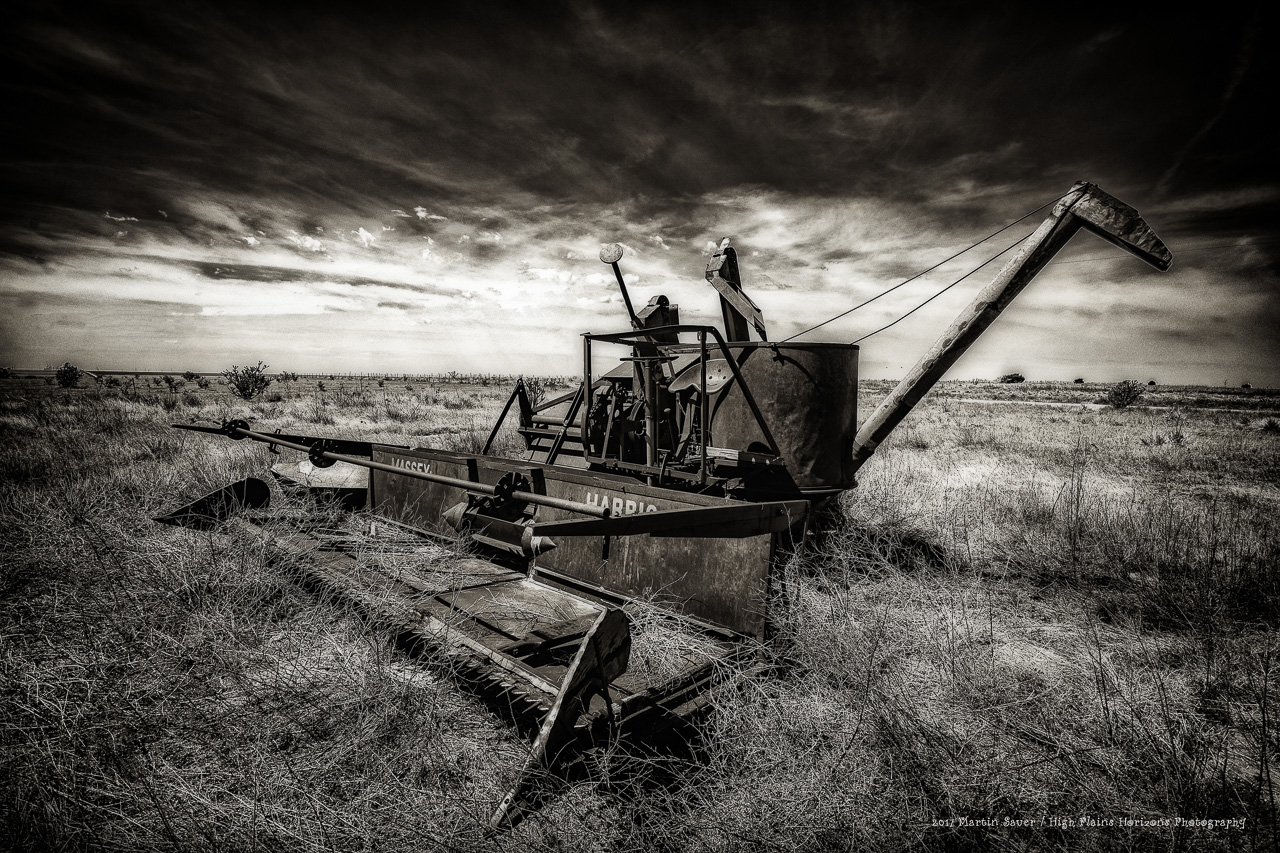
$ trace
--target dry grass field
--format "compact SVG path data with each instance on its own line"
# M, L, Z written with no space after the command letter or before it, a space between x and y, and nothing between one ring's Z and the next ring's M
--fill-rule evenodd
M0 396L0 538L0 832L5 848L31 850L885 850L930 849L1191 850L1274 849L1280 775L1275 699L1280 699L1280 393L1158 387L1124 411L1096 405L1106 388L1097 385L943 383L862 471L861 484L827 511L828 534L788 566L776 592L777 636L761 650L778 664L772 677L750 679L708 717L700 758L649 773L623 747L510 835L486 840L481 831L527 747L516 731L437 671L400 653L380 627L307 589L257 541L155 525L148 518L238 477L265 474L273 459L264 446L166 429L168 422L247 417L262 427L478 451L510 385L424 377L392 380L310 379L275 385L251 404L212 387L159 388L149 383L67 389L11 378ZM862 386L862 416L890 386L872 382Z

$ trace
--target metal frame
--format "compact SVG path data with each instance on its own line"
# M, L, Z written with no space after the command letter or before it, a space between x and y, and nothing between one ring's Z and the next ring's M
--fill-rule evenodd
M778 457L781 452L735 359L730 345L715 326L680 324L636 331L604 334L584 333L583 387L592 387L592 367L591 354L592 342L623 344L635 344L638 339L649 339L657 333L679 334L685 332L697 334L700 367L699 384L699 426L701 435L699 469L699 483L705 486L708 475L708 462L706 438L709 428L709 417L706 367L709 354L707 337L711 336L728 365L759 428L772 454ZM645 365L645 394L647 415L651 425L646 427L651 455L656 438L655 415L653 402L651 368ZM580 423L583 437L584 457L590 463L607 465L613 462L606 457L607 444L600 449L600 455L592 457L587 443L589 406L583 404ZM663 353L687 346L683 344L660 344L656 347ZM654 459L644 468L655 469ZM637 468L633 463L626 467ZM653 470L645 472L652 476Z

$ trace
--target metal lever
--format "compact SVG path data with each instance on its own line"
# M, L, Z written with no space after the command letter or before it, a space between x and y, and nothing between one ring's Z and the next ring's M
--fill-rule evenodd
M643 329L643 325L635 312L622 274L618 264L624 253L622 246L616 242L602 246L599 256L601 261L611 266L620 289L633 329Z

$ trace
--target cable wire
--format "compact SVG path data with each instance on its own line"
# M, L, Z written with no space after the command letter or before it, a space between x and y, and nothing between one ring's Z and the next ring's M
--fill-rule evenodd
M1027 237L1023 237L987 260L901 316L881 328L855 339L851 344L856 344L897 324L964 280L1023 242ZM1258 241L1243 248L1237 244L1214 244L1188 248L1180 250L1180 255L1192 254L1199 251L1245 248L1276 241ZM1082 258L1049 262L1054 265L1077 263L1087 261L1096 261L1113 260L1114 256L1093 258Z
M782 340L776 343L785 343L844 317L851 313L909 283L933 271L1014 226L1065 198L1068 193L1044 204L967 247L929 268L906 279L898 284L843 312Z
M928 298L901 316L881 328L855 339L851 344L856 344L893 326L905 319L969 277L1026 240L1025 236L989 258L981 264Z

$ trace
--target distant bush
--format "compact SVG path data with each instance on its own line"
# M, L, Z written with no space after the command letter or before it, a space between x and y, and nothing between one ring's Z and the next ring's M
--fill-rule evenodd
M1149 386L1154 386L1157 384L1155 380L1149 380L1147 384Z
M206 389L210 387L211 383L209 379L205 377L200 377L196 379L197 387L201 389Z
M186 382L185 380L168 375L161 376L162 381L171 393L175 393L179 389L185 386Z
M54 383L54 377L49 377L45 376L44 379L44 384L52 386Z
M192 371L186 371L182 374L182 378L187 382L195 382L198 378L198 374Z
M1084 384L1085 380L1082 378L1075 378L1077 379L1073 380L1073 384Z
M104 381L105 385L110 388L117 388L121 387L122 383L119 377L113 376L109 376Z
M282 383L289 382L295 382L299 380L299 376L296 372L282 371L277 375L277 380Z
M1269 417L1263 421L1260 427L1262 432L1273 434L1280 434L1280 421L1273 417Z
M12 368L4 367L0 369L0 379L7 380L13 378L14 374Z
M82 370L68 362L64 362L62 366L55 371L55 378L59 386L65 388L75 387L78 383L83 374Z
M1244 383L1239 387L1246 390L1250 390L1252 387L1250 383Z
M252 400L264 392L272 383L272 379L266 375L267 365L259 361L256 366L234 367L222 371L221 376L233 394L245 400Z
M547 394L547 384L541 377L521 377L531 405L536 409L544 400Z
M1106 402L1114 408L1123 409L1135 403L1144 393L1144 389L1140 382L1135 380L1124 380L1115 384L1108 392L1106 396Z
M1011 373L999 377L998 382L1007 384L1020 383L1025 381L1025 377L1019 373Z

